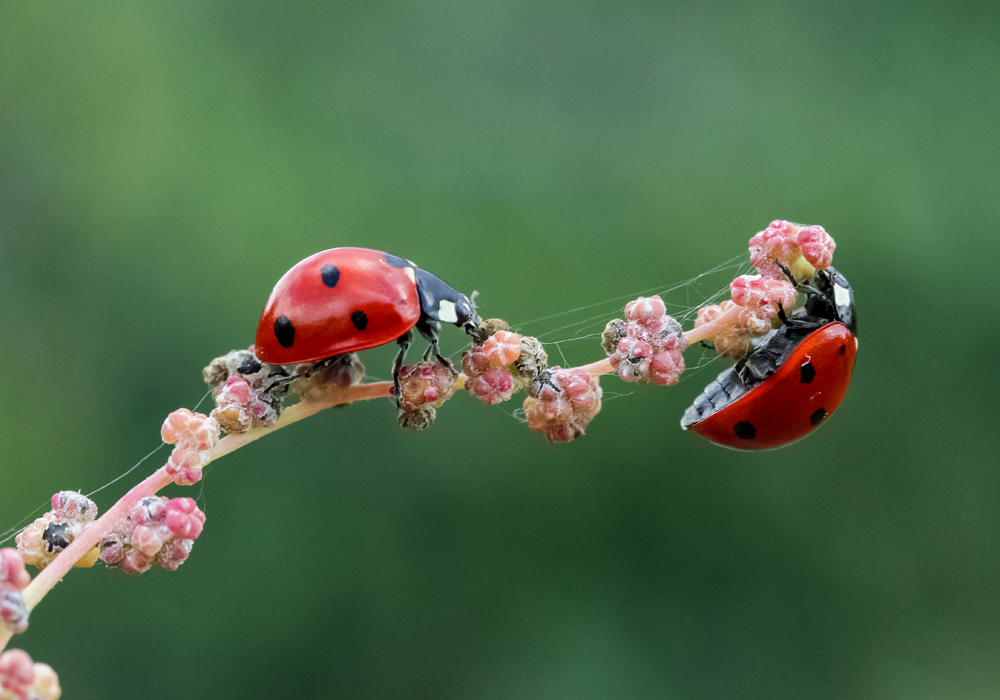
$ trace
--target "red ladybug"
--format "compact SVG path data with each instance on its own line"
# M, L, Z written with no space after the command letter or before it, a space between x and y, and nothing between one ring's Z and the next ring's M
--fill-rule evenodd
M784 319L786 324L766 335L745 359L723 372L706 387L684 414L681 426L725 447L744 450L777 448L802 438L824 422L838 407L849 386L857 353L857 324L853 291L844 276L832 267L816 273L813 279L814 287L798 287L808 294L805 311Z
M393 376L397 383L414 326L430 345L425 357L434 356L451 369L451 363L438 352L438 334L441 322L452 323L473 334L481 322L470 299L435 276L407 260L384 252L362 248L342 247L320 252L297 263L278 281L265 306L257 329L255 351L261 361L281 365L317 362L336 356L397 342L400 347L393 366Z

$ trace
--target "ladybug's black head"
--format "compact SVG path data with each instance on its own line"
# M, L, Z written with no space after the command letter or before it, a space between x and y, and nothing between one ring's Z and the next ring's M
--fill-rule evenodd
M843 275L832 266L825 270L816 272L812 284L821 295L810 295L807 299L805 306L807 314L813 316L841 322L850 330L852 334L857 335L857 318L852 287Z
M432 320L456 325L460 327L466 327L470 322L475 323L479 320L475 312L475 306L468 296L456 290L436 276L420 268L415 268L415 273L417 288L423 315Z

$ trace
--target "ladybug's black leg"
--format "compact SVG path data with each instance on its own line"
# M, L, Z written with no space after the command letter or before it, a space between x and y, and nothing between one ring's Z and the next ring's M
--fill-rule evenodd
M793 325L787 316L784 308L780 301L778 303L778 316L783 325L790 326Z
M400 404L401 387L400 386L399 377L412 337L411 331L407 331L404 335L400 337L397 341L399 349L393 363L393 368L392 372L394 385L394 394L398 408Z
M826 294L811 286L804 284L798 282L787 266L775 259L775 264L780 268L797 292L820 299L836 311L836 307L827 296ZM779 316L785 322L784 316L783 318L779 312Z
M453 375L458 375L451 361L440 354L438 334L441 325L436 322L428 319L421 319L416 325L417 330L428 343L428 347L423 356L424 361L429 361L432 357L449 369Z

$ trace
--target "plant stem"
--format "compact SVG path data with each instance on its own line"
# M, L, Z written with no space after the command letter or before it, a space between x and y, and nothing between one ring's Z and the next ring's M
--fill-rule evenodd
M130 490L110 509L89 526L43 570L39 573L22 592L29 609L34 609L51 589L85 556L128 517L135 504L141 499L154 495L173 481L163 466ZM391 396L392 382L376 382L336 389L315 400L300 402L283 411L276 424L269 428L255 428L245 433L226 435L210 452L210 462L262 437L333 406ZM0 624L0 652L4 649L13 634Z

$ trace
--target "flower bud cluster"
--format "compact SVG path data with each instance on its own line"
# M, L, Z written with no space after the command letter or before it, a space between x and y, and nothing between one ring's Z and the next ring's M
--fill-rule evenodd
M497 330L480 345L475 345L463 355L462 366L466 376L465 387L470 393L487 405L494 405L510 399L515 389L515 381L510 366L521 359L522 339L520 335L506 330Z
M828 234L822 226L805 226L782 220L775 220L763 231L759 232L749 240L751 262L766 279L785 279L785 275L777 263L781 263L799 280L813 276L816 270L823 270L830 266L836 246L834 239Z
M688 346L688 342L679 323L667 314L665 305L659 296L640 297L625 306L625 320L615 319L608 324L602 337L602 344L609 356L609 361L625 382L651 383L668 386L676 384L685 368L683 353Z
M272 427L276 422L281 409L281 400L287 392L287 385L279 381L288 376L286 370L279 366L259 361L251 350L236 350L216 358L203 370L203 379L211 386L216 405L211 415L227 433L243 433L255 426Z
M431 426L436 416L436 410L455 393L455 376L449 368L439 362L433 361L424 361L413 365L404 366L399 375L400 388L398 421L400 426L413 430L424 429Z
M165 443L175 445L166 465L166 471L178 485L192 485L201 479L203 467L209 462L211 449L218 443L220 432L220 426L214 418L182 408L171 413L164 422L161 429L161 437Z
M191 498L170 499L154 496L141 499L133 508L128 518L100 544L100 558L110 566L121 569L128 573L145 573L156 563L169 570L176 570L189 556L195 539L201 534L206 517Z
M21 592L30 582L30 576L26 571L24 562L18 551L12 548L0 549L0 621L11 633L20 633L26 630L28 625L29 610Z
M780 307L788 313L792 312L797 296L797 292L790 282L785 279L771 279L758 275L741 275L733 280L730 286L732 302L741 308L740 315L740 324L756 335L763 335L771 330L771 320L777 316Z
M568 442L583 434L590 421L600 411L602 392L597 377L580 368L565 370L555 367L540 375L531 383L528 396L524 402L524 409L530 430L544 433L550 442Z
M0 654L0 700L57 700L62 696L58 677L51 667L43 663L33 663L31 657L23 650L13 649Z
M44 514L15 537L17 548L25 563L44 569L62 551L97 517L98 511L96 504L85 496L73 491L62 491L52 496L52 510ZM76 567L92 567L97 557L89 554L76 563Z

